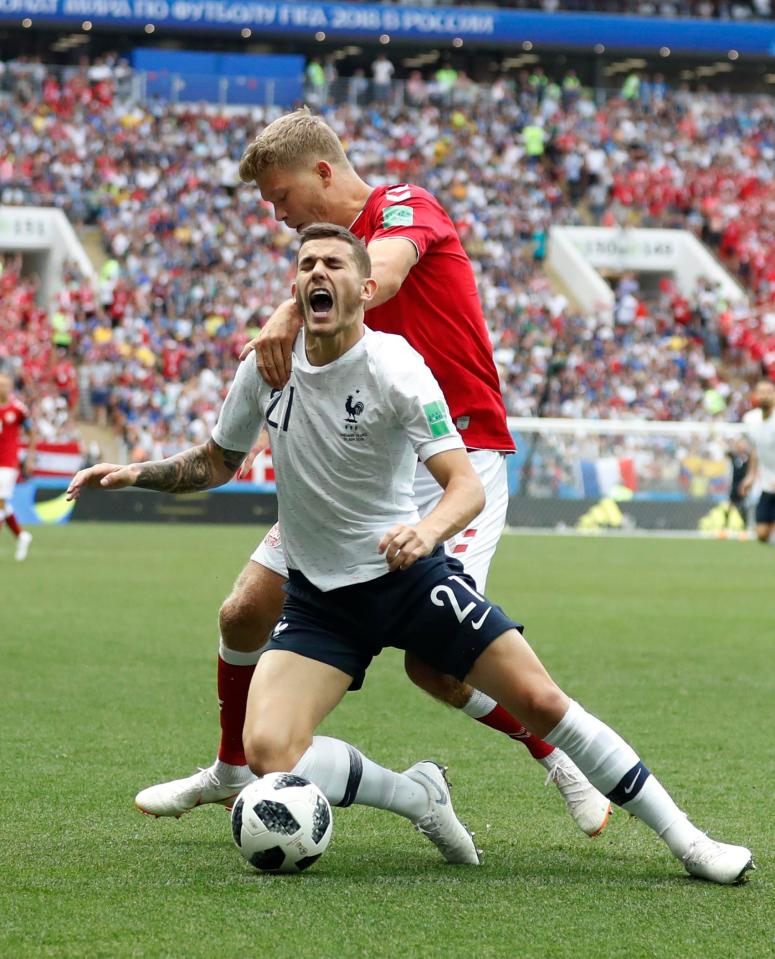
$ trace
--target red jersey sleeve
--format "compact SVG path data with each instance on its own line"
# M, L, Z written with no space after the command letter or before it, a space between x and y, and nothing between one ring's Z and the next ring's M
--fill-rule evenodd
M469 448L514 451L514 442L509 432L490 340L478 295L474 273L453 223L437 200L425 190L411 183L376 187L350 229L368 245L373 241L388 238L407 238L417 249L418 261L409 272L397 293L384 303L369 310L366 315L367 325L374 330L403 336L424 359L443 391L456 426Z
M430 193L414 185L401 184L390 187L379 196L371 212L371 233L366 242L390 238L406 238L416 247L419 260L425 253L427 249L445 237L449 231L449 222L438 202Z

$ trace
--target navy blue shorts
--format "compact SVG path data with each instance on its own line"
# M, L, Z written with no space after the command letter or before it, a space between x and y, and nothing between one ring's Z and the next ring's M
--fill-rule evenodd
M757 524L775 524L775 493L767 492L762 492L757 504L755 514L755 520Z
M361 689L369 662L386 647L394 647L410 652L440 672L464 679L481 653L498 637L511 628L523 629L522 625L509 618L501 609L477 592L472 578L465 573L461 562L448 557L440 547L430 556L420 560L407 570L389 573L369 582L322 592L297 570L290 570L283 613L265 648L290 651L333 666L352 676L351 690Z

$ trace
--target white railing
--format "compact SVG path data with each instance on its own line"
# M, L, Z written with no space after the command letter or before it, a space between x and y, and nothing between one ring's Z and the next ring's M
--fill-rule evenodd
M614 493L633 499L690 499L722 497L728 493L730 470L728 453L746 432L741 424L722 422L660 422L637 420L589 420L509 418L509 426L517 441L518 453L512 464L512 491L533 497L566 499L605 496Z
M745 427L741 424L715 420L707 422L689 421L654 421L638 419L576 419L521 417L509 417L508 422L510 430L517 433L559 434L570 433L580 436L591 435L610 436L641 435L685 436L690 435L703 436L710 440L722 437L737 437L745 434Z

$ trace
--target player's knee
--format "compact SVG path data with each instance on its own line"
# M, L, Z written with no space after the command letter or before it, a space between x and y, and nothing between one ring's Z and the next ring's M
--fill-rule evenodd
M520 712L522 721L531 729L551 729L561 720L567 710L568 702L567 697L555 683L548 679L544 681L533 683L530 688L522 695Z
M243 745L247 762L253 773L260 776L272 772L286 772L293 769L310 744L309 740L267 726L244 732L243 737Z
M248 602L246 598L233 592L224 602L219 612L219 625L221 637L228 648L242 652L250 652L261 648L266 642L274 623L269 621L260 605Z
M405 659L405 669L408 676L414 684L437 699L459 709L466 705L471 695L471 687L449 675L441 673L411 654L406 654Z

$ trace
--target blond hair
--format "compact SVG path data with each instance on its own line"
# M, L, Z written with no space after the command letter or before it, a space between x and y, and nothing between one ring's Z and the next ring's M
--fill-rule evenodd
M306 160L324 160L336 166L350 165L337 134L320 118L312 114L306 106L272 122L258 134L245 151L240 161L239 172L242 182L257 182L259 177L268 169L283 168L295 169L303 165Z

